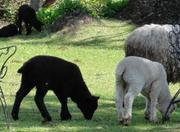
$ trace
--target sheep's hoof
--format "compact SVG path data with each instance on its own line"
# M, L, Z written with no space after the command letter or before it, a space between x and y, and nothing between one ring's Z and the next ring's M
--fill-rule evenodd
M149 116L147 116L143 117L147 120L150 120Z
M123 124L123 120L122 119L118 121L118 124L121 125Z
M129 118L124 118L123 121L123 125L128 126L131 122L131 117L127 117Z
M12 114L13 121L14 119L15 121L19 119L17 114Z
M67 115L61 115L61 120L69 120L73 117L69 114L65 114Z
M130 123L130 121L128 120L124 120L123 123L123 125L128 126Z
M42 119L42 124L49 124L51 121L51 119L46 119L45 117L43 121Z
M52 121L42 121L42 123L41 121L42 125L48 125L52 126L53 125Z
M43 123L49 122L52 121L51 117L47 117L43 119L42 122Z
M156 124L160 122L156 119L150 119L151 122Z
M62 122L64 120L71 120L72 117L70 116L66 116L68 117L61 117Z

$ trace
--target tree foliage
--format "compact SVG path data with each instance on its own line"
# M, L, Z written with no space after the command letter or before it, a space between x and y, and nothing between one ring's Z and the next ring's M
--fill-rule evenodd
M8 21L12 21L10 22L14 21L16 14L17 10L19 7L21 5L25 3L27 3L30 1L28 0L2 0L2 1L0 0L0 19L2 19Z

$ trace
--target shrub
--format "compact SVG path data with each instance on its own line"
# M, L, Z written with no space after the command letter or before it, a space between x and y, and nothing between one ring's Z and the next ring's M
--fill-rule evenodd
M105 17L114 17L116 14L117 12L118 14L119 10L126 6L128 2L127 0L121 0L117 1L107 0L107 2L105 6L102 10L101 13L102 11L102 16Z
M112 17L123 7L127 4L128 0L60 0L58 4L54 7L50 7L41 9L37 14L38 14L38 18L42 21L47 24L51 24L58 16L62 16L72 12L85 12L94 17Z
M128 3L128 0L80 0L83 5L85 5L88 9L91 15L95 17L112 17L123 7Z
M68 13L78 11L87 12L87 9L78 1L80 0L62 0L56 7L42 8L37 14L38 18L43 22L47 24L51 24L58 16L62 16L68 14Z
M15 2L13 1L15 0L5 0L1 2L0 1L0 6L1 4L0 8L3 9L3 13L1 14L0 12L1 17L0 15L0 19L2 19L6 21L10 21L10 22L14 21L17 9L19 8L19 6L25 3L27 3L27 0L19 0Z

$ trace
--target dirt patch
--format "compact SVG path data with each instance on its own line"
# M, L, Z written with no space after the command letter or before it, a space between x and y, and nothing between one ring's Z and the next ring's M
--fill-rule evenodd
M87 14L88 13L83 13L79 11L75 11L75 12L70 13L63 16L61 16L51 25L49 27L50 32L56 32L61 30L66 27L70 28L67 30L70 31L74 30L80 25L90 23L92 21L92 17Z

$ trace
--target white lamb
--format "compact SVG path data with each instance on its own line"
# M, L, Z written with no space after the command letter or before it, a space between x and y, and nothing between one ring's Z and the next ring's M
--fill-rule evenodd
M146 99L145 118L153 122L157 122L156 111L156 106L158 103L158 108L162 115L164 121L165 120L169 120L170 116L170 115L175 109L175 105L172 105L166 117L165 115L166 111L169 104L171 100L171 96L169 90L167 80L166 73L162 64L155 62L149 60L141 57L140 57L131 56L127 57L118 64L115 72L116 82L116 106L118 114L118 118L119 122L127 126L130 122L132 117L132 107L134 98L140 93L145 96Z

